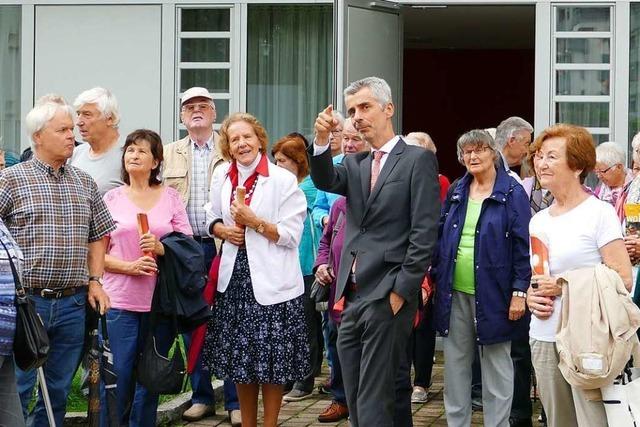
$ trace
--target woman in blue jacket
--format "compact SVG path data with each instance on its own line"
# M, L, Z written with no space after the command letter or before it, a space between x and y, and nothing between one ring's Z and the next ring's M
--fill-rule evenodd
M438 248L433 271L437 289L435 304L437 329L444 338L445 382L444 400L447 422L450 427L469 426L471 422L471 369L475 346L479 344L482 372L484 425L497 426L509 426L509 416L513 392L514 372L510 354L511 340L527 336L529 322L525 307L525 298L530 279L528 223L530 219L529 201L524 189L500 164L500 155L494 139L484 130L472 130L461 136L457 143L458 159L468 169L445 202L441 219Z

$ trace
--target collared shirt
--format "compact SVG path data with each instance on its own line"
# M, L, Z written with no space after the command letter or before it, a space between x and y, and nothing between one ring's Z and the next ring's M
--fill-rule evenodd
M70 165L63 166L57 171L34 156L33 159L4 170L0 175L0 215L11 234L24 253L23 284L25 288L46 288L55 289L84 286L88 283L87 261L88 243L97 241L115 229L115 225L93 179L86 173Z
M202 146L191 140L191 147L192 157L190 190L189 199L186 208L190 224L193 230L195 236L208 236L206 224L206 214L204 206L208 201L208 196L209 190L208 186L209 182L208 172L209 164L213 151L213 136Z
M394 136L394 137L377 150L372 148L371 153L373 159L373 153L377 151L381 151L384 153L380 160L380 170L381 172L389 156L389 153L394 149L398 142L400 138L399 136ZM373 168L373 160L372 162L372 170Z

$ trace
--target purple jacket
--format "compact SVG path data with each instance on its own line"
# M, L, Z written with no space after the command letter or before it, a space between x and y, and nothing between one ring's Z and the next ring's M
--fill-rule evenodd
M340 259L344 241L345 234L346 214L346 198L341 195L333 204L331 208L328 221L323 231L323 234L319 243L318 253L314 267L314 271L320 265L329 263L330 247L331 249L331 261L334 274L337 274L340 264ZM340 323L340 313L335 312L333 309L336 287L335 279L330 285L329 303L329 314L334 322ZM338 219L342 213L343 218L338 225Z

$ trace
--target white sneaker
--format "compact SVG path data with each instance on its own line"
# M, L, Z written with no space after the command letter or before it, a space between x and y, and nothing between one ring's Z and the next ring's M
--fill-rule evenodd
M237 427L241 426L242 422L241 415L241 411L239 410L230 410L232 411L228 411L230 422L233 427Z
M411 402L414 403L419 404L426 403L428 400L428 389L426 389L420 386L415 386L414 388L413 386L413 391L411 397Z
M198 421L210 415L215 415L215 407L212 405L210 405L195 403L187 410L182 414L182 418L187 421Z

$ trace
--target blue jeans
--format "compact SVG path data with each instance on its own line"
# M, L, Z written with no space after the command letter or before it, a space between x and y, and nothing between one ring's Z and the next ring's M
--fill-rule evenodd
M331 382L330 390L333 396L334 400L346 406L346 399L340 361L337 350L338 326L329 315L327 325L329 333L328 336L329 339L327 348L328 358L332 360L333 365L331 371L330 384Z
M50 348L47 361L43 367L56 424L62 426L63 424L67 400L73 378L82 354L85 330L85 319L86 291L82 291L74 295L58 299L45 299L39 296L29 296L35 303L36 310L41 317L47 331L50 342ZM23 371L16 367L18 391L21 401L23 413L27 419L28 411L28 406L31 400L36 379L36 370ZM48 421L41 393L39 395L36 405L29 417L27 424L37 426L48 426Z
M121 425L136 426L155 426L158 401L159 396L148 391L141 385L135 381L135 366L138 355L143 349L144 341L147 336L148 329L149 313L135 312L113 308L106 314L108 332L113 356L114 369L117 375L117 402ZM168 323L158 322L155 333L157 350L162 355L167 355L173 342ZM108 426L106 395L104 384L101 384L101 426Z

